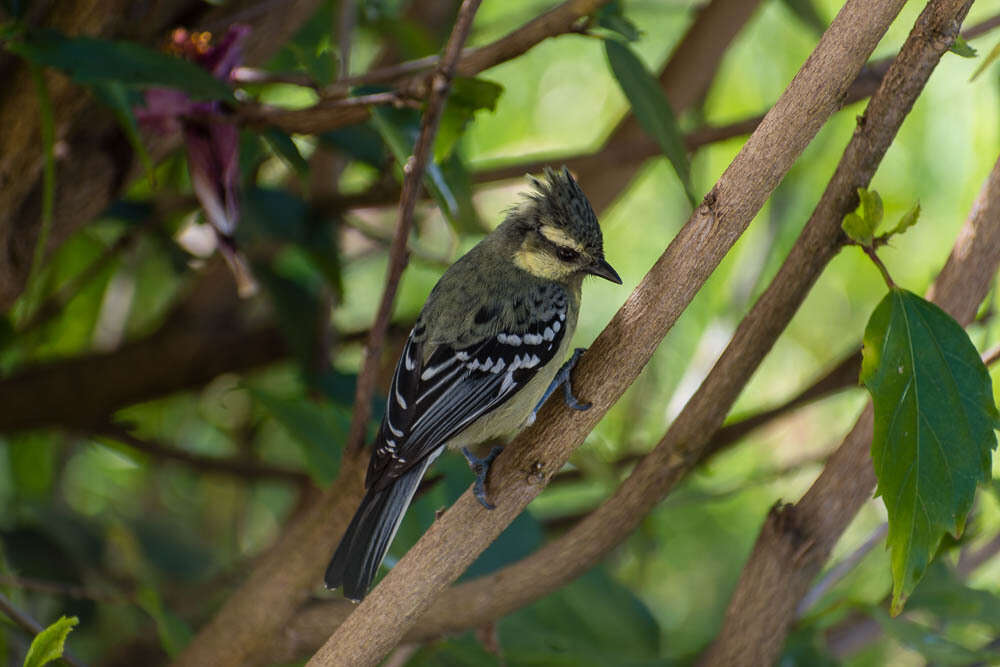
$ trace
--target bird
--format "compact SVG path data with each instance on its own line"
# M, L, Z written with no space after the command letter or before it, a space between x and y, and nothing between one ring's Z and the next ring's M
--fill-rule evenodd
M545 169L543 179L529 177L534 189L508 213L501 224L446 270L430 293L406 341L390 383L385 413L373 443L363 498L326 570L325 585L332 590L342 586L344 596L358 602L365 596L426 470L446 448L461 449L476 475L474 493L484 508L493 509L484 492L489 466L503 448L495 447L482 459L472 454L468 447L510 434L532 423L538 408L561 383L567 404L580 411L591 407L573 397L568 374L583 349L579 347L564 365L579 313L583 278L591 274L621 285L621 278L604 257L603 238L598 219L578 183L565 166L561 170Z

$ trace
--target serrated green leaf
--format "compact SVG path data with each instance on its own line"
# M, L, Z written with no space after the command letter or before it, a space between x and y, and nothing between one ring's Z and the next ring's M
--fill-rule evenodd
M636 25L629 19L625 16L620 2L615 0L600 8L594 15L596 26L606 29L630 42L638 40L640 36L640 32Z
M32 30L7 46L9 50L35 63L56 68L83 84L114 83L137 88L160 87L176 88L196 99L234 101L233 92L226 84L191 62L129 42L110 41L86 37L67 37L53 30Z
M998 42L991 50L979 65L970 77L970 81L975 79L988 67L1000 57L1000 42Z
M476 113L481 110L494 111L498 100L503 90L503 86L487 80L469 77L457 77L453 81L450 93L442 113L438 130L435 138L434 151L435 162L442 163L450 156L459 139Z
M828 22L823 16L812 0L783 0L783 3L802 24L809 28L818 36L822 35L828 26Z
M920 204L918 203L902 216L897 224L889 233L891 235L901 234L914 225L918 221L921 210Z
M883 498L890 518L887 545L890 550L893 581L893 613L898 613L932 558L945 532L961 533L979 481L989 480L998 417L989 374L963 328L941 309L910 292L894 287L874 311L865 331L861 380L872 395L875 412L872 456L878 483L877 494Z
M336 476L339 469L340 447L346 437L349 426L349 416L343 408L330 404L318 404L301 397L285 398L257 389L251 389L252 395L288 432L302 447L308 471L317 483L323 485L329 484Z
M933 628L907 620L891 617L880 608L871 608L871 613L886 633L902 644L919 653L931 663L945 665L969 665L983 662L994 665L1000 657L1000 653L988 650L971 649L949 639Z
M977 55L977 51L972 47L959 35L955 39L953 43L949 48L950 51L955 54L965 58L972 58Z
M629 47L615 40L605 40L604 44L607 57L615 77L630 103L637 119L645 131L656 140L680 179L691 205L696 207L698 200L694 193L690 177L690 167L683 138L672 109L657 79L652 75Z
M863 219L870 225L873 233L876 231L884 216L884 210L882 201L878 192L874 190L868 190L864 188L858 188L858 192Z
M61 616L59 619L40 632L33 640L26 655L23 665L25 667L41 667L63 656L65 642L69 633L80 622L76 616L71 617Z
M873 241L874 233L874 229L866 220L856 213L853 212L846 215L843 220L841 225L842 229L851 240L866 247L870 247Z

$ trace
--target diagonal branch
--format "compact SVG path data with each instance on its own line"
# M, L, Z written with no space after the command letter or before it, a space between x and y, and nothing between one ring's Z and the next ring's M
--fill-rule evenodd
M755 662L772 662L777 658L798 605L839 538L864 502L871 498L875 478L869 451L873 425L873 414L870 402L816 481L796 505L775 506L766 520L730 604L722 632L704 658L705 664L719 664L738 656L747 656ZM945 266L927 295L964 325L971 321L978 305L986 295L1000 264L1000 163L998 159L957 241ZM918 26L926 30L928 41L947 48L947 26L966 11L970 2L934 2L925 11Z
M321 664L371 665L383 657L400 639L432 602L530 502L609 408L638 375L667 331L747 226L777 184L828 117L839 107L839 102L903 3L899 0L848 0L796 77L703 202L578 365L574 386L594 406L587 412L573 414L551 402L543 408L535 425L516 439L497 460L491 475L498 508L488 513L466 492L429 530L340 627L314 658ZM568 565L563 558L555 572L543 559L528 558L522 573L531 570L558 583L551 587L543 583L539 596L587 568L611 545L605 544L597 555L588 548ZM612 518L602 526L634 525L635 515L621 516L613 509L620 504L610 500ZM491 593L520 590L520 581L508 579ZM657 476L643 465L644 476ZM365 638L363 645L351 638Z

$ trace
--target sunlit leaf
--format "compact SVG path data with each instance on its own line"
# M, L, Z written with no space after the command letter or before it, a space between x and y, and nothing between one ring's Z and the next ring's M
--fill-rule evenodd
M965 58L974 58L977 54L977 50L972 47L959 35L955 39L953 43L949 48L950 51L955 54Z
M866 247L872 245L874 234L874 229L866 220L856 213L852 212L847 214L844 218L841 226L843 230L851 240Z
M873 233L877 229L884 216L884 207L880 196L878 192L874 190L868 190L864 188L858 188L858 193L862 212L861 215L872 228Z
M656 140L680 179L691 205L696 207L697 201L690 179L690 167L682 135L671 107L659 83L628 46L610 38L604 42L607 57L614 75L630 103L637 119L645 131Z
M996 444L994 429L998 420L989 374L964 330L940 308L905 290L893 288L872 314L865 333L861 380L871 393L875 411L872 457L878 482L877 494L883 498L890 518L887 545L890 550L893 581L893 612L897 614L932 558L946 530L956 535L962 532L978 483L990 478L991 453Z
M908 211L902 216L897 224L889 233L891 235L901 234L914 225L915 225L919 218L921 211L920 203L917 203Z
M453 80L451 90L442 114L434 145L434 157L436 162L441 163L449 157L458 141L477 112L483 110L494 111L503 89L501 85L483 79L466 77L458 77Z
M29 648L23 664L24 667L40 667L60 658L63 654L65 641L70 632L79 622L78 617L71 617L61 616L60 618L36 635Z
M7 45L8 49L33 62L61 70L78 82L83 84L114 83L136 88L165 87L180 89L196 99L234 100L232 90L224 83L193 63L131 42L118 42L85 37L67 37L51 30L33 30L26 33L18 40Z

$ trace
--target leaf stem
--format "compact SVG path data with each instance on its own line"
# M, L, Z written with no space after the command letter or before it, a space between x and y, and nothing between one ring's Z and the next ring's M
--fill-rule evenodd
M877 254L874 247L866 246L862 246L864 251L879 270L888 287L892 289L897 286L891 277L886 267Z

